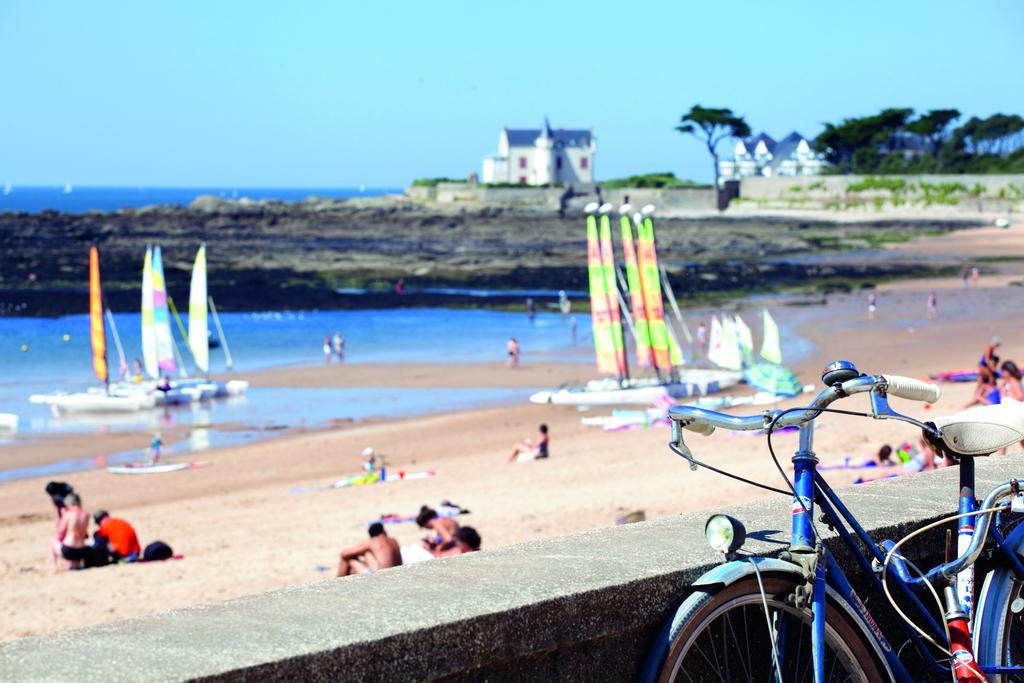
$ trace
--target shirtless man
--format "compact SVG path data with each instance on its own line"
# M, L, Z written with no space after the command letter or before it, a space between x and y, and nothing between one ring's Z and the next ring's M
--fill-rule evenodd
M460 526L453 518L441 518L434 509L424 505L417 516L416 522L419 527L435 532L433 537L424 540L424 547L433 552L449 549L455 545L455 538Z
M340 562L337 576L341 577L356 573L371 573L377 570L398 566L402 564L400 548L398 542L387 535L382 523L374 522L368 529L369 539L343 550L340 555Z
M89 518L87 512L82 509L79 496L75 493L70 493L64 499L65 506L61 514L56 537L50 539L51 568L54 575L58 570L58 557L62 558L66 561L68 569L76 569L81 567L86 557L87 549L85 542L87 537Z

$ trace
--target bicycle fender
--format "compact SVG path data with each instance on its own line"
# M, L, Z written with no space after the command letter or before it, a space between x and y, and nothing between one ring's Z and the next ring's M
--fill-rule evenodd
M774 558L757 557L747 559L731 561L721 565L707 572L691 584L693 587L712 586L728 586L746 577L755 573L754 563L761 573L786 574L792 574L800 578L804 578L804 570L800 565Z

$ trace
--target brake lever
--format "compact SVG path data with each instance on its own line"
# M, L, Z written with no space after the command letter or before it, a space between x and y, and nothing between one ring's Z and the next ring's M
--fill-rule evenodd
M870 400L873 419L892 419L913 425L921 429L932 439L939 443L942 443L942 431L930 422L926 423L899 413L892 409L888 402L886 393L879 389L873 389L870 393Z
M671 420L671 440L669 444L669 448L678 455L688 461L691 471L696 471L698 466L689 448L685 443L683 435L684 430L682 424L676 420Z

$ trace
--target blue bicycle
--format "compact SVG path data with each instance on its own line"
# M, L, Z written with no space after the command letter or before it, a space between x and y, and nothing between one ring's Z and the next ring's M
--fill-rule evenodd
M791 425L799 427L799 446L792 458L794 472L791 480L775 460L786 489L747 482L792 497L792 533L788 549L777 558L736 556L746 534L743 525L726 515L713 515L704 530L709 544L729 560L702 576L657 638L644 671L645 681L912 681L930 673L947 681L1024 680L1024 523L1024 497L1015 480L996 486L979 505L975 497L974 457L992 453L1024 439L1024 404L985 406L926 423L893 411L888 402L889 395L933 403L939 398L938 386L894 375L863 375L850 362L838 361L827 366L822 378L827 388L805 408L767 411L752 417L737 417L689 406L672 408L672 450L687 460L693 469L700 467L727 474L695 459L683 438L686 430L710 436L717 426L734 430L766 430L770 453L772 431ZM957 514L918 530L898 542L873 540L822 477L813 448L813 421L825 411L904 421L919 428L936 451L959 461L960 494ZM899 617L900 631L888 637L819 537L814 514L838 534L871 585L886 596ZM899 552L906 543L923 532L957 521L957 551L954 559L948 542L946 563L924 571ZM870 414L830 408L832 402L859 393L870 393ZM975 602L974 575L976 562L986 549L994 555ZM909 642L918 654L916 675L911 674L904 659Z

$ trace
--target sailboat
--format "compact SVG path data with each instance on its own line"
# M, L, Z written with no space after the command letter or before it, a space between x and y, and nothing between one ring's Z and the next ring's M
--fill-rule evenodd
M13 190L13 188L12 184L8 181L5 185L3 191L3 195L8 195L12 194Z
M202 243L196 254L190 282L189 311L187 339L191 356L197 368L208 379L197 385L204 388L212 386L215 397L242 395L249 387L248 381L235 379L224 382L208 380L210 339L209 326L210 312L218 332L218 338L223 349L229 369L233 363L221 323L212 298L208 293L207 280L206 245Z
M589 382L583 387L563 388L535 393L530 398L530 402L572 405L647 405L664 398L679 398L713 393L738 383L742 376L736 371L701 369L677 369L684 362L681 350L665 321L660 274L654 242L653 225L649 216L630 216L631 209L627 204L619 209L627 275L626 280L633 309L632 315L626 317L625 301L620 295L615 280L615 266L610 237L609 205L599 206L593 203L585 207L592 320L598 373L612 376ZM631 321L636 342L639 366L656 370L655 377L631 378L626 367L626 356L618 304L623 307L623 317ZM632 242L631 217L637 229L637 243ZM598 214L601 225L598 231Z
M90 316L90 338L92 353L93 368L97 377L105 386L101 389L91 389L85 392L32 395L29 400L34 403L47 404L57 414L64 412L118 412L133 411L153 407L155 403L155 396L146 393L123 394L111 392L109 382L109 369L107 361L106 334L100 276L98 249L94 245L90 250L89 302Z

